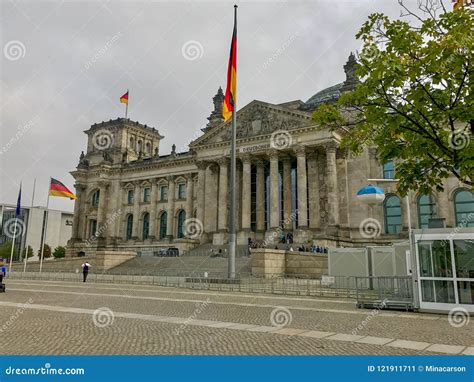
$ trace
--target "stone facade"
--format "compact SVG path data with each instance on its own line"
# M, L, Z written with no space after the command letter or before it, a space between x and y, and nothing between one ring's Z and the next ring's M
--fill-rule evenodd
M76 180L77 201L75 206L72 239L69 244L70 253L116 248L127 250L153 251L161 247L175 246L185 251L205 243L226 244L229 221L230 122L224 122L220 113L223 94L220 88L213 100L214 108L202 135L190 143L188 151L177 153L174 145L171 154L160 156L159 147L162 136L156 129L122 118L92 125L86 132L88 136L87 152L82 154L77 169L71 173ZM357 81L351 68L353 57L345 64L346 81L329 92L319 92L307 102L293 101L282 104L272 104L254 100L237 112L237 243L246 245L248 238L262 240L279 237L291 232L296 243L342 246L360 246L370 244L387 244L407 237L408 217L405 201L401 200L401 229L396 233L386 233L384 207L363 205L356 198L357 191L368 183L368 178L383 178L383 169L374 148L368 147L362 155L357 157L339 148L341 138L336 132L317 126L310 116L315 107L323 102L334 102L340 93L350 89ZM447 228L455 225L453 194L463 186L455 179L450 177L445 183L445 191L434 194L437 206L432 216L444 218ZM376 220L379 233L367 237L361 230L361 224L369 218ZM410 194L412 227L418 227L418 195ZM382 184L388 194L396 194L396 184Z

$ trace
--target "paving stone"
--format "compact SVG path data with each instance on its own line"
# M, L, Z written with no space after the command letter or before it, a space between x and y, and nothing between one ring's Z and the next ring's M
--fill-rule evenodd
M397 340L387 344L386 346L401 348L417 350L423 350L432 344L426 342L422 342L405 340Z
M278 328L273 326L255 326L255 327L247 329L248 331L259 332L274 332L279 329Z
M462 353L462 354L467 355L474 355L474 347L467 347Z
M433 344L426 349L426 351L436 352L439 353L454 354L458 354L462 352L465 348L464 346L458 346L442 344Z
M292 336L294 335L298 335L307 331L307 330L302 329L288 328L282 328L277 330L273 333L279 334Z
M334 335L326 338L327 339L339 341L343 341L352 342L365 336L360 335L355 335L339 333L339 334Z
M384 345L394 340L394 339L389 338L377 337L370 336L366 336L364 337L359 339L354 341L354 342L370 344L379 345Z
M299 336L315 338L322 338L330 336L336 334L332 332L319 331L315 331L311 330L312 331L308 331L298 334Z

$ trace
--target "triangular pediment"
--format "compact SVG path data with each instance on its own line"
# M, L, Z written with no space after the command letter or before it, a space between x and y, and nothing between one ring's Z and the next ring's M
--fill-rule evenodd
M312 125L311 114L290 109L280 105L275 105L255 100L237 112L237 139L248 138L261 135L271 134L275 131L280 130L290 130ZM230 120L211 129L190 144L191 148L199 146L230 141L231 135L231 120Z

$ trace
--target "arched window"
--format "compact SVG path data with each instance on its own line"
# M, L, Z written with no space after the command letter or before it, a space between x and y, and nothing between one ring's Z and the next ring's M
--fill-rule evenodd
M151 152L151 145L148 141L145 145L145 152L148 154L152 153Z
M474 227L474 194L467 190L461 190L455 193L454 199L455 215L456 226L463 227Z
M436 216L436 204L434 198L430 195L421 195L418 199L418 210L419 228L428 228L429 222L430 219Z
M385 233L392 234L400 233L402 228L402 218L401 214L400 197L393 195L386 197L384 204L385 226Z
M135 144L134 139L133 137L130 137L129 143L129 147L133 150L135 148Z
M149 213L145 213L143 217L142 237L143 241L144 240L148 239L149 235L149 229L150 217Z
M142 142L143 141L139 140L137 142L137 152L140 152L138 153L142 152L143 146L142 147Z
M383 165L383 178L386 179L394 179L395 175L395 166L393 161L391 160L390 160Z
M159 238L160 240L166 237L167 231L167 213L165 210L160 216L160 223Z
M133 215L131 214L129 215L128 215L126 223L126 240L131 240L132 236L133 228Z
M180 210L178 214L177 229L177 238L184 238L185 229L184 228L184 224L186 217L186 213L184 210Z
M91 202L92 206L97 207L98 207L99 203L100 194L100 190L97 190L93 193Z

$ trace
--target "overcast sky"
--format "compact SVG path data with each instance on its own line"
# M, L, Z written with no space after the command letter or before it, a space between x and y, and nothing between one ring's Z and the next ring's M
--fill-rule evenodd
M130 88L129 118L157 128L164 137L161 146L160 154L169 153L172 143L183 151L190 140L197 137L212 109L212 99L219 86L225 87L226 68L233 22L233 2L175 1L32 1L0 0L2 49L1 65L0 202L15 203L20 182L23 181L23 205L30 205L33 181L36 176L35 205L45 205L50 175L62 181L73 190L74 181L69 172L76 167L80 152L86 148L86 135L82 132L95 123L124 116L124 105L119 103L119 97ZM359 49L361 44L355 38L355 34L371 12L382 12L397 18L401 12L396 0L356 0L352 1L316 0L312 1L251 2L238 1L238 103L240 108L254 99L277 103L298 99L305 101L317 91L344 80L343 66L350 52ZM72 210L74 202L61 198L51 198L50 208Z

